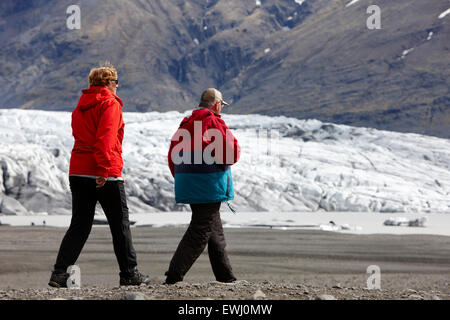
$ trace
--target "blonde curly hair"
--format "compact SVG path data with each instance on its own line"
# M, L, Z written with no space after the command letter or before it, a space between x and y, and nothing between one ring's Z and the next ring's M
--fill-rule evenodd
M102 65L102 66L95 68L91 69L89 76L89 85L92 86L107 86L109 82L109 81L114 80L118 78L118 74L117 71L111 63L107 62Z

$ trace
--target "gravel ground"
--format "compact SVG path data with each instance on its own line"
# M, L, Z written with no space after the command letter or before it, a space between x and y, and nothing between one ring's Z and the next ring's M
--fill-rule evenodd
M230 257L235 274L240 280L233 284L224 284L214 281L207 253L202 254L186 276L185 281L171 286L163 285L164 275L172 255L186 228L167 228L133 227L132 232L140 271L151 276L151 284L138 287L119 287L117 265L113 252L110 233L108 227L94 227L90 237L77 263L81 269L82 289L58 289L46 287L60 242L66 230L62 228L42 227L0 227L0 300L48 300L52 299L97 300L145 299L154 300L200 300L204 299L235 300L306 300L327 299L350 300L450 300L450 237L431 236L351 235L306 230L242 229L225 229ZM366 288L369 275L366 268L371 265L377 265L381 268L380 289L370 290Z
M286 284L267 281L256 283L241 280L234 284L222 284L217 282L199 283L183 283L170 286L159 284L142 285L138 287L114 287L108 288L90 287L78 289L55 289L51 288L41 289L12 289L0 291L0 300L450 300L450 294L437 290L417 290L411 289L395 290L391 289L369 290L364 288L346 287L338 284L329 288L305 284Z

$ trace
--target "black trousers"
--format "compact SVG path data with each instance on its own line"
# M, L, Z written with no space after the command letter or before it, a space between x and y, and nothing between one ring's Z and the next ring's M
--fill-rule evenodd
M97 189L95 179L90 178L70 176L69 178L72 197L72 217L70 226L62 241L54 268L55 271L66 272L67 267L75 264L90 233L92 226L97 202L100 203L108 221L112 235L114 251L119 265L121 276L131 275L137 265L135 248L133 247L124 185L124 181L107 181L104 186Z
M225 249L226 243L220 217L220 209L221 203L211 203L207 204L191 204L192 216L190 224L178 246L171 261L166 275L169 279L177 281L182 281L185 275L208 244L208 253L213 272L217 281L224 281L235 280L227 253Z

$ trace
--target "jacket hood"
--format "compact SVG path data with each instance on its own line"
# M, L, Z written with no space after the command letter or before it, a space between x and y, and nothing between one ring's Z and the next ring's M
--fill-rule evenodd
M180 124L180 126L184 125L185 123L202 120L209 116L213 115L213 116L221 118L221 116L219 115L214 114L212 111L206 108L201 108L203 109L195 109L190 116L184 118Z
M93 86L88 89L82 90L82 96L81 96L77 107L82 111L84 111L94 107L102 102L107 100L114 99L118 101L122 108L123 104L121 99L116 95L112 92L104 87Z

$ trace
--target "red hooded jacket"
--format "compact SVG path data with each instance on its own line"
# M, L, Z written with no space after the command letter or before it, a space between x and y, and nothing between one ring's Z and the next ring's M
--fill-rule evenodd
M88 89L82 91L82 95L75 110L72 112L72 130L75 141L70 161L69 175L85 175L109 177L121 177L123 165L122 155L122 144L124 133L124 125L122 113L123 102L116 94L103 87L93 86Z
M237 140L231 132L220 115L216 115L210 110L206 108L197 109L192 112L191 116L184 118L181 122L178 130L183 129L188 130L192 138L189 149L191 150L195 150L194 143L195 130L194 129L194 124L197 120L201 122L201 132L197 133L201 136L202 143L201 147L203 151L211 142L211 138L208 134L208 129L216 129L220 131L223 141L222 163L229 165L236 163L240 157L241 150ZM177 136L178 131L177 131L171 141L168 156L168 165L173 177L175 175L174 164L172 158L172 152L174 147L180 143L177 138L174 142L174 137ZM231 159L226 157L227 153L231 151L232 155Z

